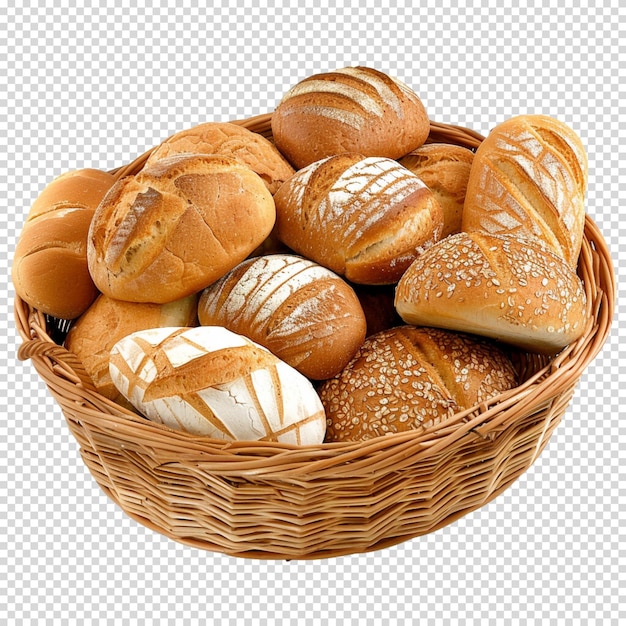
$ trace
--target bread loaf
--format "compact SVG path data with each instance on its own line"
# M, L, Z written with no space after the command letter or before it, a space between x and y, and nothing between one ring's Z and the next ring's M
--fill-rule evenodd
M89 268L96 284L102 292L113 298L130 301L166 303L199 291L222 276L245 258L270 234L275 221L275 210L273 198L259 176L247 167L231 158L209 155L174 155L157 161L134 176L122 178L109 192L96 211L89 233L88 252Z
M30 305L46 314L62 319L74 319L83 313L97 296L98 292L88 269L87 252L87 235L96 207L116 180L110 173L87 168L64 173L49 183L34 202L30 210L15 251L12 269L12 279L17 295Z
M327 441L360 441L387 434L427 428L445 421L458 412L472 407L516 386L517 376L511 361L505 352L489 341L468 335L431 328L401 326L379 333L368 338L347 367L336 377L324 383L319 392L327 417Z
M176 328L147 330L132 334L117 342L111 352L110 368L111 378L122 393L141 413L150 419L176 429L223 440L263 440L305 445L322 443L325 431L324 411L318 396L308 379L263 348L244 337L217 326L204 326L190 329Z
M533 352L551 354L555 353L582 335L587 322L586 297L582 282L570 265L539 240L512 235L494 235L478 232L451 235L426 251L412 264L397 285L395 300L396 310L407 324L434 326L491 337Z
M537 237L546 243L572 266L576 266L582 243L585 211L584 202L587 187L588 169L586 153L579 137L569 126L551 117L540 115L519 115L499 124L480 145L475 156L468 183L462 225L464 231L482 231L493 234L510 233Z
M420 179L394 160L380 157L365 157L359 154L346 153L320 160L300 170L284 184L274 196L277 211L276 234L289 248L345 277L352 282L362 284L391 284L397 281L422 248L430 245L438 239L443 225L443 212L433 194Z
M322 158L346 152L359 152L366 156L398 158L423 144L430 132L430 123L423 103L414 91L401 82L380 71L365 67L347 67L335 71L311 76L296 84L285 94L272 116L272 134L277 147L298 170Z
M226 122L207 122L174 134L159 145L148 158L145 167L149 167L158 160L175 154L186 153L215 154L232 158L247 166L260 176L270 192L275 193L280 185L294 173L293 168L268 139L237 124Z
M192 326L197 325L197 294L166 304L138 303L115 300L101 293L84 314L80 316L70 329L65 341L65 347L79 358L95 387L102 395L128 408L129 404L113 384L109 372L109 360L110 352L116 342L134 332L159 327Z
M418 176L429 188L434 194L443 210L444 216L444 223L441 238L461 231L463 212L467 186L474 153L470 150L464 147L451 144L437 143L428 143L418 148L399 160L401 164Z

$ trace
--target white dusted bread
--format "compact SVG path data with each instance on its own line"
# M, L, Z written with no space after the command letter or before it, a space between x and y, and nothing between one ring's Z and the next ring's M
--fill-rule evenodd
M364 340L366 331L366 318L354 290L339 276L314 262L298 256L286 254L276 254L247 259L218 281L203 291L198 304L198 318L202 325L220 325L243 335L264 346L277 356L309 378L319 380L334 376L344 367Z
M586 297L582 282L571 266L550 248L537 239L511 235L494 235L478 232L452 234L427 250L413 263L398 283L395 298L396 309L406 323L439 327L491 337L537 353L554 354L582 335L587 322Z
M318 396L308 379L259 345L222 327L204 326L195 328L169 328L151 329L131 334L115 344L110 356L110 376L120 392L147 418L175 429L223 440L262 440L304 445L322 443L325 433L325 414Z

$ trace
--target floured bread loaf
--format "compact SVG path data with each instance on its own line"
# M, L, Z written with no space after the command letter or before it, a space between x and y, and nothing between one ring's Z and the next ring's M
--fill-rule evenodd
M97 209L89 231L88 252L89 269L100 291L113 298L127 301L166 303L199 291L219 278L248 256L271 233L275 220L275 208L273 199L260 177L247 167L231 158L212 155L174 155L157 161L134 176L125 177L115 184Z
M297 169L326 157L346 152L359 152L366 156L381 156L395 159L401 157L424 143L430 131L430 123L423 103L414 91L400 81L380 71L365 67L347 67L334 71L308 77L291 88L284 96L272 116L272 133L277 147Z
M277 356L309 378L319 380L334 376L347 364L365 338L366 322L362 308L352 288L341 278L326 268L304 258L292 255L278 254L248 259L240 264L225 276L202 292L198 307L199 322L204 325L221 325L236 333L242 334L265 347Z
M395 300L396 309L406 323L439 327L491 337L537 353L555 353L582 335L587 322L586 297L582 281L568 263L539 240L512 235L495 235L473 232L451 235L424 252L409 268L397 285Z
M432 193L420 179L393 159L346 153L320 160L300 170L281 187L274 197L277 214L275 233L289 248L345 277L354 283L367 284L391 284L397 281L422 248L426 247L438 240L443 226L443 211Z
M304 445L322 443L325 432L325 414L318 396L308 379L257 344L222 327L203 326L196 328L175 328L153 329L131 334L116 343L111 352L110 375L120 392L147 418L175 429L223 440L262 440Z
M149 167L156 161L175 154L186 153L214 154L233 158L247 166L260 176L272 194L276 192L280 185L294 173L293 168L268 139L237 124L226 122L207 122L174 134L158 146L148 158L145 167Z
M336 377L325 382L319 392L327 417L327 441L360 441L387 434L427 428L442 422L462 410L470 408L516 386L517 376L509 357L492 342L468 335L432 328L401 326L379 333L368 338L347 367Z
M493 234L510 233L536 237L546 243L572 266L576 266L582 242L585 216L584 202L587 186L588 169L586 152L578 135L567 125L551 117L540 115L519 115L496 126L477 149L468 182L462 225L464 231L481 231Z

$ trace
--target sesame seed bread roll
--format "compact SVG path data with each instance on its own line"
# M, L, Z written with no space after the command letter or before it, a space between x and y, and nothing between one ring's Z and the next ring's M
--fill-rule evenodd
M265 347L301 373L314 380L322 380L335 375L347 364L365 338L366 322L362 308L352 288L336 274L312 261L293 255L277 254L245 260L225 276L202 292L198 307L198 315L201 325L218 325L245 336Z
M300 170L281 187L274 197L277 214L275 233L289 248L357 284L394 284L421 250L438 240L443 224L443 212L434 195L418 177L394 160L381 157L365 157L360 154L347 153L320 160Z
M346 152L359 152L367 156L401 157L424 143L430 131L430 124L424 105L416 93L406 85L382 72L366 67L346 67L335 71L311 76L296 84L285 94L272 116L272 132L276 146L298 170L322 158Z
M275 221L275 208L273 199L260 177L249 168L231 158L213 155L189 155L183 154L162 158L133 176L125 177L116 183L97 209L90 228L88 246L89 269L100 291L115 299L139 302L167 303L201 290L222 276L244 259L270 234Z
M381 332L368 338L347 367L336 377L325 382L318 391L327 415L327 441L361 441L387 434L424 429L442 422L461 410L468 409L517 385L517 376L512 363L505 352L488 340L463 334L432 328L401 326Z
M395 306L402 319L408 324L432 326L487 336L536 353L554 354L582 335L586 325L586 297L582 282L570 265L543 243L533 238L472 232L451 235L426 251L413 263L399 282L396 289Z
M99 393L108 398L128 408L131 406L119 392L112 382L109 372L109 354L115 343L131 333L151 328L180 326L184 327L197 325L197 293L167 304L139 303L115 300L101 293L90 307L76 321L71 328L65 340L65 347L79 358Z
M110 355L110 376L120 391L146 418L174 429L222 440L261 440L303 445L323 443L326 428L324 409L315 390L309 380L265 349L244 337L219 326L203 326L195 328L173 328L151 329L131 334L115 344Z
M418 176L429 188L433 192L444 212L444 224L441 238L461 231L463 212L467 186L474 155L472 151L464 147L451 144L435 143L423 145L399 160L401 164Z
M280 185L294 173L293 168L268 139L237 124L226 122L207 122L176 133L167 139L152 152L147 161L145 167L150 167L155 161L175 154L186 153L214 154L232 158L247 166L260 176L270 192L274 194Z
M584 204L588 178L588 166L586 152L578 135L567 125L551 117L542 115L520 115L512 118L496 126L477 149L468 182L462 225L464 231L482 231L493 234L510 233L537 237L546 243L572 266L576 266L582 243L585 214Z
M49 315L62 319L73 319L81 315L97 297L98 291L89 272L87 256L87 240L89 228L95 211L101 200L115 182L115 178L109 173L94 169L87 168L67 172L54 179L44 188L31 207L16 247L11 272L16 294L33 307Z

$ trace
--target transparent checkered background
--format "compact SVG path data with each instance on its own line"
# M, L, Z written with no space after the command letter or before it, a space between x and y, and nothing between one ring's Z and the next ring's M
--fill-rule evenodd
M572 125L584 140L590 156L589 210L608 239L619 278L626 270L626 168L626 92L619 76L626 70L626 13L616 1L541 3L510 9L505 2L354 2L335 7L314 0L301 9L288 2L235 1L211 8L211 2L155 1L146 9L132 2L55 3L0 1L0 253L9 268L17 237L30 204L48 181L67 170L82 167L112 168L124 164L172 133L203 121L242 118L272 110L287 88L309 74L364 63L402 78L420 94L432 119L467 126L484 133L508 116L527 112L548 113ZM562 424L535 465L497 500L438 532L377 553L310 562L257 561L238 559L181 546L131 521L105 496L84 467L62 415L30 364L16 362L17 339L13 319L13 292L7 269L2 275L0 388L3 397L0 430L0 623L142 623L324 624L373 623L615 624L626 618L625 584L624 499L626 328L619 309L608 344L584 375Z

